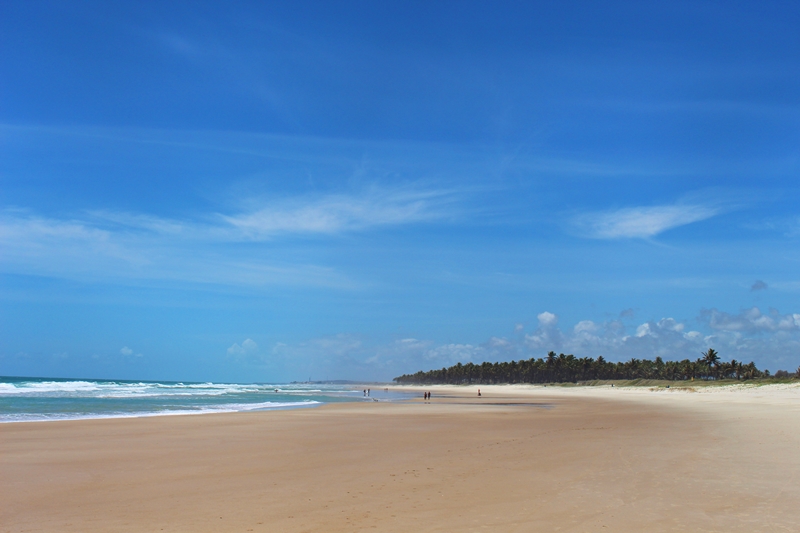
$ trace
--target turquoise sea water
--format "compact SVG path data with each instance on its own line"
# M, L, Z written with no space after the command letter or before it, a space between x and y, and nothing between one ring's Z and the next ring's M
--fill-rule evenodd
M110 380L34 378L24 377L0 377L0 422L41 421L92 418L109 418L195 414L307 407L333 402L372 401L396 401L408 398L406 394L372 388L370 398L364 398L362 389L355 385L303 384L254 384L163 382Z

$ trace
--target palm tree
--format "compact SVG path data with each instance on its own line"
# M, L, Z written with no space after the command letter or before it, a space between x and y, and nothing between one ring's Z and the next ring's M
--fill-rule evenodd
M706 352L701 352L701 355L703 355L702 361L707 365L709 369L709 374L713 366L714 368L717 367L720 359L718 354L713 348L709 348Z
M737 380L740 380L743 367L742 363L732 359L730 364L731 372Z

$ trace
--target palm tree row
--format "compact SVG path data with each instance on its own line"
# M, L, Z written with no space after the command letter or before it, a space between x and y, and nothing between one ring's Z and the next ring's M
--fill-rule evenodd
M664 361L660 356L653 360L631 358L628 362L608 362L601 356L596 359L590 357L578 358L573 355L556 354L552 351L544 358L508 362L473 364L457 364L451 367L405 375L394 378L397 383L432 384L436 383L451 384L475 383L480 384L503 383L547 383L604 380L654 379L675 381L697 379L713 380L726 379L745 380L769 376L769 370L760 371L753 362L745 363L734 360L723 362L715 350L709 348L698 360Z

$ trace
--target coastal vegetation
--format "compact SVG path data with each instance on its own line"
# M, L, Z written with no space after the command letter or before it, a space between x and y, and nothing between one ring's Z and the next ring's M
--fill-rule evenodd
M746 363L734 360L725 363L714 349L709 349L696 360L664 361L660 356L653 360L633 358L624 362L609 362L601 356L596 359L589 357L578 358L573 355L557 354L551 351L545 358L532 358L527 360L491 363L459 363L451 367L408 374L393 378L396 383L433 384L454 384L543 383L566 383L589 382L601 380L656 380L679 381L703 380L707 381L732 380L751 380L770 377L769 370L759 370L753 361ZM776 377L787 378L800 376L800 367L794 375L786 371L776 371Z

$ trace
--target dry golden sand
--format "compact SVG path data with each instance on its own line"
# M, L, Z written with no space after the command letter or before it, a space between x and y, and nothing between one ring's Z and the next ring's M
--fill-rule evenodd
M800 406L798 390L701 394L514 387L482 387L483 398L474 397L476 388L435 388L432 403L391 404L378 402L328 405L313 409L214 415L15 424L0 424L0 531L137 531L196 532L483 531L799 531L800 525Z

